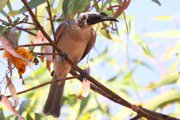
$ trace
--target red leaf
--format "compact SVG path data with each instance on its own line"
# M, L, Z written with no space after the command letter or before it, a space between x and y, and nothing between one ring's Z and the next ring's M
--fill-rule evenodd
M38 43L48 43L48 41L44 36L40 30L38 30L36 35L36 39L32 42L35 43L37 44ZM46 66L49 71L50 71L50 65L53 60L53 56L51 55L41 55L41 61L44 62L44 58L46 58ZM53 51L52 47L50 46L46 46L40 51L43 53L52 53Z
M33 42L35 44L39 43L46 42L46 38L44 36L41 32L42 31L38 30L36 36L35 40L31 42Z
M11 27L11 29L9 35L8 34L8 39L11 43L15 45L15 47L18 45L17 42L18 35L16 31L15 32L15 27Z
M24 119L15 109L11 104L7 97L3 95L0 94L0 99L1 97L0 102L0 103L4 104L12 113L13 111L13 115L14 113L20 120L24 120Z
M115 17L113 18L116 18L120 16L123 12L126 8L127 10L127 8L129 5L131 1L132 0L124 0L122 4L118 5L114 5L109 7L109 8L106 9L109 10L113 10L113 8L118 7L118 8L115 12L113 16Z
M42 49L42 53L52 53L53 51L51 46L45 46L43 50ZM51 55L43 55L46 59L47 61L52 62L53 58L53 56Z
M50 61L46 61L46 66L49 71L50 71L50 67L51 63Z

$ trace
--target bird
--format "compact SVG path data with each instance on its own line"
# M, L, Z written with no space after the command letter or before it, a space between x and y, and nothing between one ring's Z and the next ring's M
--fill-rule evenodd
M54 41L59 48L63 51L64 55L66 55L76 64L77 64L90 52L94 45L96 40L96 33L93 27L95 24L106 21L113 21L118 22L118 20L114 18L109 16L105 13L86 12L84 13L80 13L78 17L75 19L69 19L65 20L60 24L55 33L55 37ZM64 59L63 61L63 56L57 56L57 54L54 58L53 62L54 68L53 76L48 95L47 99L43 108L43 113L46 115L51 115L56 118L60 117L60 113L62 105L62 100L65 83L65 81L64 80L58 81L56 80L66 78L71 69L71 67Z

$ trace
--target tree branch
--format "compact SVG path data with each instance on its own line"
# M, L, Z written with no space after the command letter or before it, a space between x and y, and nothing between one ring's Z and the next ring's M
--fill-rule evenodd
M54 24L53 23L54 19L53 19L51 10L49 0L47 0L47 9L49 16L49 18L51 26L52 32L54 36L55 39L55 35Z
M50 80L52 81L49 81L39 85L33 87L19 92L17 93L18 95L21 94L34 90L49 84L55 81ZM80 77L76 75L76 76L69 77L63 78L60 80L56 80L59 81L65 80L69 80ZM6 96L9 98L13 96L11 95Z
M160 116L156 116L155 115L154 113L156 113L156 112L153 112L146 109L132 104L125 100L109 89L100 83L92 77L89 75L88 74L87 79L95 85L100 89L105 92L106 92L105 97L106 97L122 105L127 107L136 112L139 116L144 117L148 118L146 119L154 120L158 120L162 118L164 117L159 117L161 116L165 116L163 114L157 113L158 115ZM33 12L29 6L26 0L21 0L24 4L28 10L32 18L36 25L49 42L57 52L61 55L63 55L63 53L59 48L53 41L40 24ZM82 74L85 72L81 69L75 64L74 63L69 57L65 57L66 62L70 64L74 70L78 71L81 75ZM178 119L174 118L168 116L168 119L166 120L176 120Z
M43 46L52 45L48 43L39 43L37 44L30 44L20 45L17 47L26 47L39 46ZM4 48L2 47L0 47L0 50L4 50Z

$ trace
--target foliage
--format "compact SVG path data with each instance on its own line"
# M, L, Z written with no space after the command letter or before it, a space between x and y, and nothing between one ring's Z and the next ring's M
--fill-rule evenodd
M168 48L162 51L165 53L157 54L159 53L157 48L153 49L152 43L148 42L146 39L157 39L153 44L163 45L161 41L163 37L171 39L180 39L179 34L179 30L156 32L149 32L144 35L138 33L135 29L135 21L136 15L126 14L122 6L123 0L49 0L53 18L56 27L65 19L71 19L77 17L79 13L88 11L99 12L104 12L112 16L116 16L121 23L113 23L107 22L94 27L98 34L96 46L90 57L89 64L91 68L91 74L108 87L128 101L138 104L155 111L165 112L170 115L175 117L179 117L180 107L180 91L178 87L180 84L179 60L180 42L176 40L173 41ZM115 119L119 118L123 119L127 119L135 115L134 113L126 108L120 107L99 95L92 93L87 97L82 100L78 100L75 94L78 86L80 86L79 82L74 79L66 83L65 92L63 100L64 106L62 109L62 118L71 119L80 119L84 120L93 119ZM21 2L17 0L4 0L0 2L0 13L2 17L0 27L0 35L2 35L15 26L18 30L18 42L22 44L41 42L42 39L37 40L37 28L32 22L27 11L26 7L21 4L18 8L13 6ZM53 118L44 116L41 111L48 92L48 86L36 89L20 96L20 104L16 109L22 116L28 120L53 119ZM39 63L36 67L33 63L23 77L25 83L24 87L29 88L51 80L50 73L46 67L46 64L50 65L47 60ZM45 30L53 37L48 15L46 9L47 4L46 0L30 0L28 4L35 12L38 19L44 27ZM10 114L4 106L0 110L0 120L6 119L9 120L18 118ZM16 74L18 72L13 71L12 80L16 81L15 86L17 86L21 83ZM44 46L40 47L29 47L29 51L33 49L33 52L43 52ZM165 17L159 16L155 19L158 20L170 22L172 16ZM33 56L43 60L45 58L36 54ZM161 5L160 0L151 0L159 5ZM86 62L83 61L80 65L82 67L86 66ZM151 77L151 75L156 76L158 73L159 77ZM6 85L1 82L0 86ZM150 74L147 77L147 70ZM16 87L17 91L22 90ZM6 76L6 72L4 72L4 76ZM5 91L4 87L1 91ZM131 2L130 5L135 3ZM5 59L1 59L2 62Z

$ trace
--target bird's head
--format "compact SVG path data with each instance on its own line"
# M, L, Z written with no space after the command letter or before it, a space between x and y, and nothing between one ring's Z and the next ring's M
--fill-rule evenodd
M113 21L118 22L118 20L114 18L109 16L105 13L99 13L85 12L86 13L81 13L78 18L77 20L81 28L82 27L91 26L97 23L105 21Z

